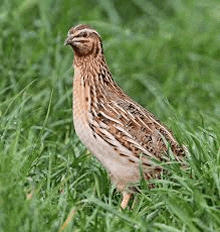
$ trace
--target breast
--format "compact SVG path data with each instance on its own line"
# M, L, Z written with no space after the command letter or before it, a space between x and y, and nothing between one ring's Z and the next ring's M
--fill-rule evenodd
M76 133L80 139L84 144L97 158L107 170L109 173L110 171L112 181L114 182L119 189L123 189L128 183L135 182L140 178L139 171L138 167L127 162L126 157L120 157L118 153L114 151L113 147L106 143L102 138L95 134L93 130L89 126L88 118L89 114L87 105L85 102L86 97L84 91L84 87L79 78L78 80L75 76L74 80L73 103L73 115L74 125Z

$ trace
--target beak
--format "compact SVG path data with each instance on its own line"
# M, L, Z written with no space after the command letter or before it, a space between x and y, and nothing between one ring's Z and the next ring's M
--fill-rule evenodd
M73 42L72 41L69 37L65 40L64 45L67 46L65 45L69 45Z

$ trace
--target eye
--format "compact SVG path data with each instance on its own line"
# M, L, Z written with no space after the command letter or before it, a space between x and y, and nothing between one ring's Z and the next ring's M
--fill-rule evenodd
M88 35L88 33L84 31L85 32L82 32L78 35L81 37L87 37Z

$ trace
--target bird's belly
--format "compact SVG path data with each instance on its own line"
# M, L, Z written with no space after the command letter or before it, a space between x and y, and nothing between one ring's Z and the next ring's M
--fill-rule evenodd
M116 185L119 190L125 188L128 184L136 182L140 179L139 169L138 166L128 162L127 157L121 157L118 153L114 151L113 147L93 132L88 123L86 117L87 113L80 105L77 99L75 97L74 102L74 112L73 117L74 121L74 125L76 133L85 146L91 151L107 170L110 174L112 182Z

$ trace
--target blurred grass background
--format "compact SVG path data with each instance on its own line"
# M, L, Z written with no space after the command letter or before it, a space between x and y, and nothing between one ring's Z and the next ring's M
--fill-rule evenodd
M220 108L220 2L216 0L160 0L123 0L119 1L101 0L47 0L43 1L29 0L1 0L0 5L0 231L162 231L220 231L220 163L219 138L220 124L219 120ZM71 49L63 46L69 28L80 23L87 23L95 27L102 36L107 62L116 81L130 96L148 109L173 130L177 139L188 146L191 156L188 160L189 170L183 171L172 165L168 168L171 174L155 181L156 188L150 190L143 184L141 193L136 198L133 210L119 211L121 197L111 185L106 172L102 167L88 152L74 133L72 118L72 64L73 54Z

